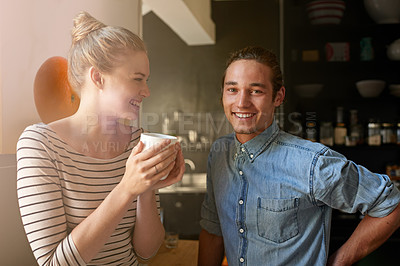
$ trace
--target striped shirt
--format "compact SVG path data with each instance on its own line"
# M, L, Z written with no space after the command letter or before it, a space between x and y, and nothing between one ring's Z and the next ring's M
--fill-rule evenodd
M17 146L17 189L20 211L25 231L33 253L39 265L86 265L77 250L70 234L73 228L81 222L97 208L111 191L120 181L124 174L126 161L135 145L139 141L141 130L136 130L132 135L131 142L123 154L111 159L99 159L86 156L79 153L58 137L54 131L45 124L41 123L27 127L20 137ZM133 249L131 235L136 218L136 200L135 200L107 242L97 255L88 265L138 265ZM159 198L157 194L157 205L159 210Z

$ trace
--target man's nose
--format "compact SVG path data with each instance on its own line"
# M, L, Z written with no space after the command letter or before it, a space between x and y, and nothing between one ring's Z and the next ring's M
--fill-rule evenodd
M248 106L250 102L249 99L250 101L250 96L248 92L246 91L242 91L238 94L237 103L238 107L246 107Z

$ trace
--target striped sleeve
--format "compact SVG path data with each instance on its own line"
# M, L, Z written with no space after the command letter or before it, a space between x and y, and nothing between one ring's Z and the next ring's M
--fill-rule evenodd
M23 224L30 245L34 255L39 265L86 265L77 250L67 229L66 216L63 204L61 185L58 173L51 155L52 151L49 147L47 138L43 133L37 130L27 128L23 133L20 138L17 145L17 188L18 200Z

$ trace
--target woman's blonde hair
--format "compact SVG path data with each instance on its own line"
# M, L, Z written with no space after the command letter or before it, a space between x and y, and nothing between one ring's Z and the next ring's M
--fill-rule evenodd
M81 12L73 19L74 25L71 32L72 38L72 43L68 57L68 78L71 85L78 94L80 94L80 90L84 82L85 75L85 71L92 66L101 72L108 73L118 64L122 54L130 50L147 52L143 41L135 34L125 28L114 26L108 26L99 21L86 12Z

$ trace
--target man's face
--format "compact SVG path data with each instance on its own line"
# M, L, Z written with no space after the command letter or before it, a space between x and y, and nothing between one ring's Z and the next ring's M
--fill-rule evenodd
M271 77L272 73L271 68L254 60L239 60L232 63L227 69L224 81L222 100L225 114L236 133L237 138L242 144L258 135L271 125L274 115L274 109L282 103L285 95L285 89L282 87L277 93L275 98L273 98L273 86L271 82Z

